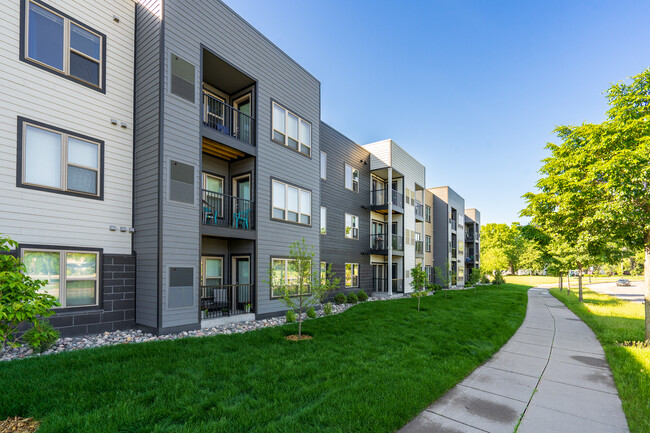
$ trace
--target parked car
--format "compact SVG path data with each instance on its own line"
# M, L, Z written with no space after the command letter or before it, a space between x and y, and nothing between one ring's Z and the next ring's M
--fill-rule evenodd
M630 280L626 279L618 279L616 283L617 286L630 286Z

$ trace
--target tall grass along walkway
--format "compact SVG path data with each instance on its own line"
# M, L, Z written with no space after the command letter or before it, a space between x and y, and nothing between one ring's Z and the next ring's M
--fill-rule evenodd
M536 288L529 291L527 314L523 324L506 345L494 356L403 428L400 433L431 432L539 432L604 433L629 432L617 391L601 346L590 328L545 289Z

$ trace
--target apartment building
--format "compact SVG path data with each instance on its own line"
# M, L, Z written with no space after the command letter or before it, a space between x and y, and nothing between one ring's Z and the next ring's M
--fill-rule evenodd
M423 191L424 197L424 268L429 282L434 283L434 246L433 242L434 236L434 221L433 216L434 200L434 196L432 192L426 189Z
M470 276L472 269L480 267L480 212L474 208L465 210L465 271L466 278Z
M12 252L22 258L30 275L40 280L48 280L45 290L58 299L60 306L50 322L66 335L103 332L107 330L131 328L135 325L135 266L132 241L132 208L134 85L133 78L134 56L135 3L131 0L100 2L17 0L4 5L1 18L0 108L0 232L17 241L20 247Z
M438 272L434 273L434 282L440 284L448 284L455 287L463 287L465 280L465 233L464 218L465 214L464 199L449 186L444 186L429 189L433 196L433 203L434 247L433 256L435 267Z

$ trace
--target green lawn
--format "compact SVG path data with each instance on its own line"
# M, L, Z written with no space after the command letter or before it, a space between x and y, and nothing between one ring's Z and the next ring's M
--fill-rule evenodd
M552 289L551 293L564 303L592 329L601 342L614 377L631 433L643 433L650 432L650 348L624 347L617 343L628 341L644 341L644 305L620 300L610 296L596 293L587 289L583 290L584 303L579 302L575 290L568 296L565 289L561 294L557 289Z
M504 285L479 288L475 295L472 290L449 291L446 298L441 294L422 298L422 311L417 312L415 299L363 303L341 314L305 322L303 329L314 339L300 342L287 342L283 337L298 330L295 324L241 334L124 345L0 363L0 419L10 416L35 417L43 422L39 432L303 432L316 431L339 432L391 432L401 427L498 350L520 326L525 315L527 302L526 286Z
M554 276L519 276L509 275L505 277L506 283L532 285L534 286L542 284L558 284L559 278ZM634 281L643 281L643 276L604 276L600 277L592 277L591 282L596 283L616 281L621 278L625 278ZM571 277L571 288L577 288L578 282L578 277ZM589 284L589 276L583 276L583 285ZM567 277L564 276L563 281L564 287L567 287Z

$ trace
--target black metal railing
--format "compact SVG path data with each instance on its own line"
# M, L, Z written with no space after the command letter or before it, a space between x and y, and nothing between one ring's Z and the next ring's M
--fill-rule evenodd
M423 254L423 241L415 241L415 250L416 254Z
M451 226L452 230L457 230L457 221L455 220L451 220Z
M474 261L474 256L472 255L468 255L470 256L466 256L465 261L467 263L473 263Z
M255 228L255 207L253 201L225 194L218 193L207 190L202 190L202 220L203 224L250 230Z
M371 250L380 250L378 251L388 250L388 234L375 234L370 236L371 246ZM392 250L403 251L403 237L396 235L392 235Z
M393 293L403 293L404 291L404 282L402 278L393 278L392 281L392 289Z
M416 199L415 204L415 216L421 219L425 218L424 217L424 208L422 204L418 201Z
M235 284L233 285L225 285L201 286L201 318L212 318L242 314L254 312L254 284Z
M387 278L373 278L373 290L377 292L388 292L388 282ZM392 293L403 293L404 289L403 278L393 278L392 281Z
M241 141L254 146L255 144L255 127L256 123L253 117L240 111L217 98L207 92L203 92L203 124L222 133L233 137Z
M371 206L384 206L388 204L389 191L386 189L371 190ZM392 200L392 204L401 208L405 207L404 206L404 198L402 194L395 190L390 189L390 196Z
M451 255L453 259L456 259L457 257L457 250L456 248L452 248L451 251Z
M468 232L467 234L466 232L465 238L467 242L471 242L474 241L474 233L472 232Z

